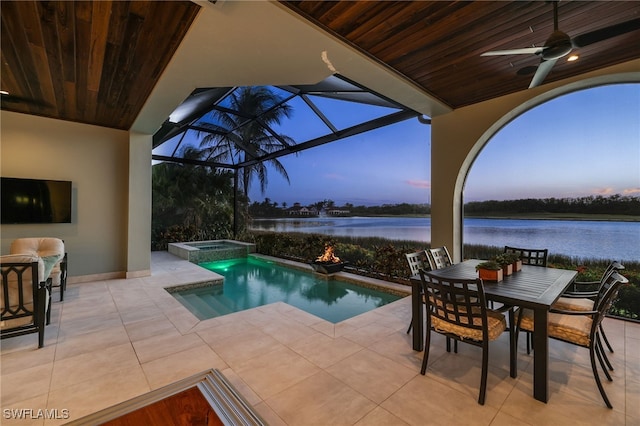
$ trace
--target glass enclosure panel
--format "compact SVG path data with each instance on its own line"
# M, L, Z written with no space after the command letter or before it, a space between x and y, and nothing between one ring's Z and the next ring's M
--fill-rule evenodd
M306 102L299 97L295 97L286 104L291 107L293 112L290 120L284 120L279 124L275 124L271 127L276 133L285 135L293 138L296 143L300 143L323 136L332 131L311 108Z
M317 105L335 126L340 130L388 115L398 111L394 109L358 103L349 102L318 96L310 96L313 103Z

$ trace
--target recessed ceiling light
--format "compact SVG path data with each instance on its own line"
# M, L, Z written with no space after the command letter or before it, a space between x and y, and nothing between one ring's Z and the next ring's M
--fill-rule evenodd
M571 55L567 58L568 63L569 62L576 61L578 58L579 60L579 55L575 54Z
M9 92L4 90L0 90L0 94L3 95L8 95L9 93Z

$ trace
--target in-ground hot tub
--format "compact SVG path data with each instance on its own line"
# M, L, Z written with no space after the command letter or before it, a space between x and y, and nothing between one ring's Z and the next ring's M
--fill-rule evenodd
M206 241L200 241L177 243L168 243L168 252L196 264L214 261L245 257L250 253L255 253L255 244L242 242L231 240L210 240Z

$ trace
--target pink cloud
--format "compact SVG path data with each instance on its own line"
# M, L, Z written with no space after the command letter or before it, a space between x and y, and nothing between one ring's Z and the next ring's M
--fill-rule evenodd
M622 191L623 195L636 195L636 194L640 195L640 188L627 188Z
M421 180L406 180L405 183L406 183L410 186L420 188L430 189L431 185L429 181Z
M593 194L604 196L618 194L634 196L635 195L640 195L640 188L627 188L620 191L613 189L615 188L608 187L606 188L597 188L593 190Z
M615 193L614 189L610 187L606 188L597 188L593 190L594 193L598 195L610 195Z

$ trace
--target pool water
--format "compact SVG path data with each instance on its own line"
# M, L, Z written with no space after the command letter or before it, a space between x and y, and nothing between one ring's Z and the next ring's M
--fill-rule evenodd
M276 302L284 302L330 322L337 323L400 299L401 297L378 290L363 287L334 279L329 279L307 272L285 267L274 263L249 257L247 258L201 263L201 266L224 276L224 284L181 290L172 294L200 320L212 318Z

